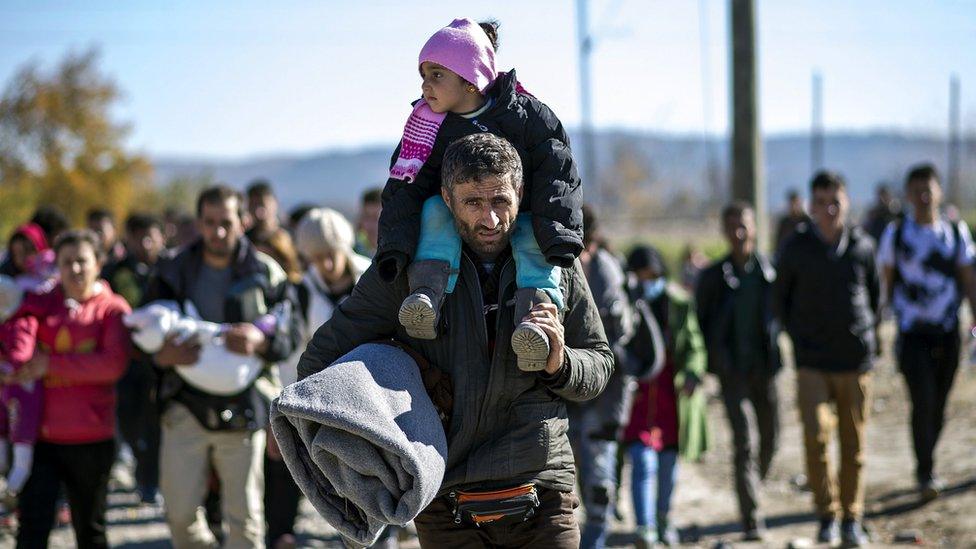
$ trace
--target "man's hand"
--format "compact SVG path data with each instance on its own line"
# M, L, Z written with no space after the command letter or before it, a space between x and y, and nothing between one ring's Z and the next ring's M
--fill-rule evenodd
M550 351L544 371L550 375L556 374L563 365L565 344L564 335L564 329L558 318L558 308L553 303L539 303L534 306L522 321L536 325L546 333L549 339Z
M251 356L266 351L268 343L264 333L251 323L238 323L232 325L224 334L226 348L234 353L247 356Z
M176 334L170 334L165 340L163 345L160 349L154 356L154 360L160 367L188 366L196 364L199 359L201 348L199 341L193 337L188 338L180 343L176 343Z
M690 396L694 393L698 386L700 382L697 378L692 375L687 375L681 389L681 393L686 396Z
M266 428L266 453L267 457L274 461L282 461L283 459L280 449L274 436L270 424Z

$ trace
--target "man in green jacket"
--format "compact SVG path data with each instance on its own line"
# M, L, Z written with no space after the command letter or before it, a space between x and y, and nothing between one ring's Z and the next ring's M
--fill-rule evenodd
M386 284L373 266L365 272L350 297L341 304L333 317L316 332L298 366L300 379L321 370L360 344L394 337L453 380L453 407L447 428L448 452L447 468L439 495L415 520L422 547L496 546L578 548L581 536L574 514L574 460L567 434L568 422L565 402L590 399L601 393L612 371L613 360L597 310L578 262L562 272L561 285L566 307L560 311L550 303L539 303L519 319L534 323L546 333L552 343L545 370L534 372L520 371L509 341L517 319L514 308L515 270L510 244L522 193L522 167L516 151L506 140L485 132L460 138L447 149L442 169L442 195L454 217L464 248L456 290L446 298L436 340L410 339L397 320L398 307L409 292L405 276Z

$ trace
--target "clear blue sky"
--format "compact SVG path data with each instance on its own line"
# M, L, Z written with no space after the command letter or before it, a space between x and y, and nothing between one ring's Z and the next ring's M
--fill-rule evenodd
M154 154L242 156L252 154L393 143L398 137L412 100L420 94L415 58L426 37L458 15L501 20L500 68L517 67L523 85L550 105L570 128L580 122L574 0L463 2L452 1L198 2L1 0L0 5L0 82L6 83L19 66L33 59L50 68L67 50L100 46L103 67L127 93L116 114L134 125L130 145ZM930 133L946 131L949 74L958 73L962 83L964 129L976 132L976 0L757 0L760 53L761 118L765 132L804 131L809 127L811 70L819 68L825 80L825 121L828 129L888 129ZM593 59L595 122L597 126L701 134L707 110L712 133L727 131L728 23L727 0L591 0L591 20L601 36ZM702 56L699 8L704 5L708 50ZM703 103L702 59L710 69L711 89Z

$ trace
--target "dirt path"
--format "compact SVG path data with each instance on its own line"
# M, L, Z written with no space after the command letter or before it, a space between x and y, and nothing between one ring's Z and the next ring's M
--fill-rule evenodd
M874 372L872 412L868 427L866 509L867 523L874 533L874 547L889 547L901 531L917 530L926 546L976 547L976 368L962 366L957 376L948 411L948 423L937 453L938 470L950 486L943 497L926 505L919 505L914 493L913 458L908 427L910 407L902 380L888 354ZM720 540L734 543L736 547L786 547L790 541L814 536L816 527L810 494L797 488L795 480L803 471L803 453L799 419L795 404L796 391L794 370L789 364L778 379L781 399L782 434L780 447L769 477L762 490L763 507L770 530L766 544L740 544L737 506L732 483L730 436L720 400L711 397L709 405L711 448L701 463L681 465L673 515L687 546L713 547ZM110 495L110 543L116 547L153 549L169 547L168 531L159 508L137 506L134 494L122 491ZM343 547L332 529L304 503L298 526L301 547ZM629 494L623 493L624 523L614 523L610 546L627 547L633 543ZM71 529L63 527L53 532L51 547L74 547ZM0 533L0 549L14 546L9 533ZM718 387L710 379L706 389L716 396ZM416 540L409 540L402 547L418 547Z

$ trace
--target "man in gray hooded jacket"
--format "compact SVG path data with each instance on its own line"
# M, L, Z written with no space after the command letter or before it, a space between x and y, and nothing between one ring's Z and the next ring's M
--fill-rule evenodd
M442 196L452 214L464 248L456 289L446 297L436 340L410 339L397 320L398 307L409 293L405 276L390 284L383 281L374 266L367 270L348 299L314 335L298 366L300 379L317 372L362 343L392 338L409 347L434 367L450 376L453 383L453 407L447 429L448 451L447 469L438 497L415 520L422 547L493 546L502 547L579 547L580 535L573 509L579 504L574 495L574 460L569 440L566 401L583 401L599 395L613 370L613 358L594 302L578 262L562 271L560 285L566 307L561 310L541 297L529 310L515 311L516 269L510 246L522 191L522 167L517 152L505 139L486 133L463 137L447 148L442 168ZM524 319L545 331L552 345L544 371L520 371L510 341L515 324Z
M582 530L581 549L600 549L604 548L617 496L617 471L618 439L624 425L629 417L633 391L636 386L633 376L622 366L628 355L627 346L637 326L626 288L626 278L620 261L602 245L595 213L585 204L583 208L584 249L580 259L589 287L599 311L617 366L610 378L604 392L598 397L585 403L573 403L569 404L570 424L570 436L577 462L580 481L580 492L586 512L586 520Z

